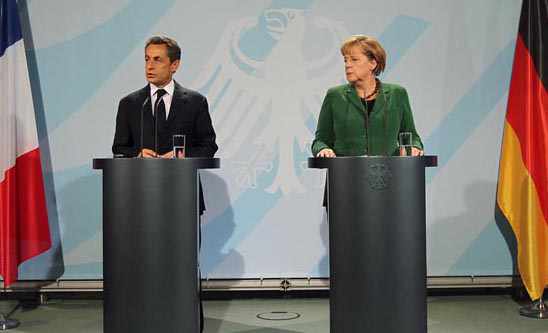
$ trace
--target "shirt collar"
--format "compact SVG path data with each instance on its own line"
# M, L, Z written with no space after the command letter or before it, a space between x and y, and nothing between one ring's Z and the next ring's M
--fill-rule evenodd
M167 85L162 88L163 89L166 91L169 96L173 96L174 90L174 80L172 79ZM150 84L150 90L151 96L154 96L157 90L160 89L160 88L155 85L151 83Z

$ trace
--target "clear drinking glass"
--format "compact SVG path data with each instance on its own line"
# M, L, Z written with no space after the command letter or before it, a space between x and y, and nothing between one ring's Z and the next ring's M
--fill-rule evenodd
M410 132L400 132L399 135L399 143L400 153L404 156L412 156L412 133Z
M173 135L173 149L174 157L172 158L179 159L185 158L185 156L186 136L184 135Z

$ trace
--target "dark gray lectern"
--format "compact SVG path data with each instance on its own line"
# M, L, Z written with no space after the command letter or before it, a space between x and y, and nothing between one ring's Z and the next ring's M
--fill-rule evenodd
M199 292L198 253L198 169L219 168L220 160L215 158L159 159L93 159L93 169L103 169L103 267L104 289L104 333L174 332L199 332Z
M427 331L426 290L425 199L425 167L437 165L437 156L417 157L358 157L310 158L308 164L310 168L328 168L328 209L330 244L330 332L335 333L423 333Z

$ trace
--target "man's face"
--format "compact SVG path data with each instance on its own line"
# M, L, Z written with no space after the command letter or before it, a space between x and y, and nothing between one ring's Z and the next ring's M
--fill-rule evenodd
M168 56L167 49L167 45L163 44L152 44L145 48L145 70L146 80L150 83L162 88L171 81L173 75L179 67L180 61L178 60L171 62Z

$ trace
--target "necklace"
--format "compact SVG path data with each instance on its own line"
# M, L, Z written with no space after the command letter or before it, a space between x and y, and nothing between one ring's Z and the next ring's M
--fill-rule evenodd
M380 86L379 82L378 81L380 80L376 79L375 80L375 87L372 93L364 97L364 100L367 100L373 96L378 93Z

